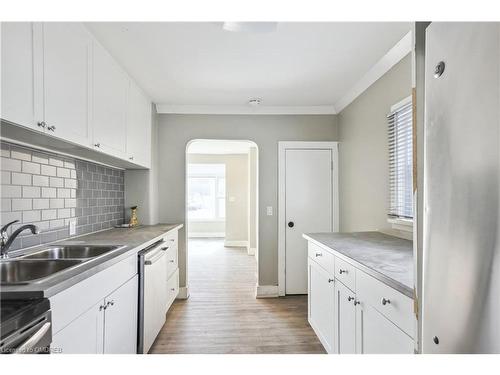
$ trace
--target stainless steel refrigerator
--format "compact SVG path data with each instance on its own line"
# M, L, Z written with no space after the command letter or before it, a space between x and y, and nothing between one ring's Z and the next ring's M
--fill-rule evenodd
M500 69L499 56L500 48L499 27L498 23L431 23L426 32L424 178L424 213L422 325L422 353L500 353L500 266L499 223L499 170Z

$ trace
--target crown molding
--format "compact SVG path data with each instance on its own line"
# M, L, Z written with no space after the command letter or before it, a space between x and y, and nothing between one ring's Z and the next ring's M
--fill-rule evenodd
M211 114L218 115L222 114L231 115L331 115L337 113L333 105L309 106L264 106L252 107L244 105L184 105L162 104L156 104L157 113L162 114Z
M342 98L336 102L334 106L338 114L351 103L374 83L405 57L412 51L412 35L410 31L375 64L356 84L352 86Z

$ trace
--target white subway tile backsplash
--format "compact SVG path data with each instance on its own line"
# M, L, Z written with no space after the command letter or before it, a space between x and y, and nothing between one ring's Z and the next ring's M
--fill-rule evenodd
M57 191L57 197L60 198L70 198L70 189L62 188L58 188Z
M7 212L11 211L11 202L12 200L8 198L2 198L0 208L1 206L1 212Z
M50 208L64 208L64 199L60 198L56 198L58 199L50 199L50 204L49 202Z
M47 198L40 198L38 199L33 199L33 209L47 209L49 208L50 200Z
M12 199L12 211L17 211L32 210L32 199L26 199L22 198L24 199Z
M42 213L42 220L52 220L57 219L57 210L55 209L51 209L47 210L43 210Z
M16 159L28 161L31 161L31 153L29 150L21 148L16 147L12 147L11 150L11 158Z
M22 188L22 194L23 198L39 198L41 194L41 189L40 187L24 186Z
M36 221L40 221L41 217L41 212L37 210L33 210L31 211L23 211L23 213L22 217L23 223L32 223Z
M23 161L22 164L22 170L24 173L39 174L41 169L39 164L27 161Z
M1 196L5 198L18 198L22 196L21 188L20 186L8 185L2 185L0 191L1 189Z
M57 169L57 176L59 177L70 178L70 170L65 168L60 168L59 166Z
M0 167L2 171L13 171L20 172L21 170L21 161L19 160L2 157L0 161Z
M64 163L62 159L54 157L49 157L49 164L55 166L59 167L63 167L64 165Z
M11 179L13 185L28 185L28 186L32 185L32 176L33 175L24 173L12 172Z
M57 174L57 168L53 166L47 165L41 165L41 173L42 175L51 176L56 176Z
M1 173L0 178L0 182L2 185L5 184L11 184L11 172L2 170Z
M57 190L56 188L52 188L42 187L41 190L41 196L44 198L56 198L57 196Z
M122 171L83 161L15 145L0 140L1 156L1 224L15 219L20 220L16 228L27 222L34 223L44 232L39 235L24 234L12 247L19 248L69 237L67 225L71 220L77 220L77 234L82 234L101 229L108 228L123 222L124 188L124 175Z
M32 184L35 186L49 186L49 177L40 175L33 175L33 179Z
M49 180L49 185L52 187L64 187L64 180L63 178L55 177L50 177Z

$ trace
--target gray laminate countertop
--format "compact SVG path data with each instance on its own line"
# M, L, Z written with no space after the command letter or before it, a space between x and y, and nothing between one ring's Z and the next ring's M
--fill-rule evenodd
M330 251L335 255L397 290L411 298L413 298L414 281L413 276L413 250L412 241L403 239L385 234L380 232L354 232L350 233L312 233L304 234L303 237Z
M54 243L56 245L119 245L123 247L79 264L56 273L47 278L23 284L0 284L0 299L33 298L50 297L128 257L136 255L141 250L157 242L169 231L181 228L183 224L159 224L149 226L145 225L132 228L116 228L72 238ZM8 254L13 260L17 257L38 252L51 247L47 244L27 249L13 251Z

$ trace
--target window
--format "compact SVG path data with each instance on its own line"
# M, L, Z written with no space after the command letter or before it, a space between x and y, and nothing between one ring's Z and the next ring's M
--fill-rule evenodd
M388 120L389 171L389 204L388 215L390 219L400 219L413 220L413 141L412 106L411 96L391 108L391 113L387 116Z
M188 220L201 221L209 221L224 220L225 216L225 164L188 164Z

